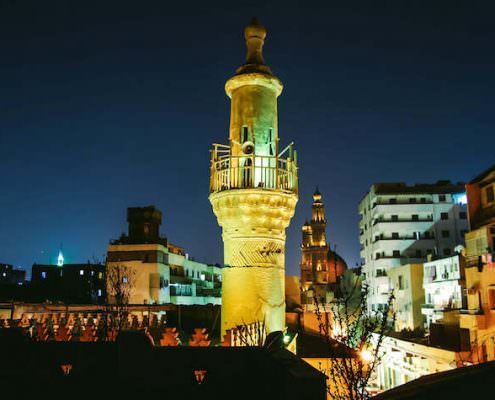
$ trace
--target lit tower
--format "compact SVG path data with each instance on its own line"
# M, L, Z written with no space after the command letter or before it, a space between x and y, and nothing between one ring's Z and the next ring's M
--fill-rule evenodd
M294 213L297 200L297 165L296 154L291 144L280 151L278 133L277 100L284 86L264 62L262 50L267 31L254 19L244 30L247 48L246 62L238 68L235 75L226 82L225 90L231 101L231 113L228 145L215 144L212 151L210 189L209 199L223 232L225 266L222 278L222 333L235 326L264 320L268 333L285 329L285 298L284 287L285 265L285 231Z
M317 187L313 195L312 212L312 217L310 222L305 222L302 228L301 263L301 285L304 293L310 290L314 292L314 295L325 296L327 292L336 290L330 286L335 284L340 276L344 273L347 268L345 261L334 251L331 250L328 242L326 236L327 219L325 217L325 209L321 194ZM307 298L306 301L303 297L303 302L310 303L314 300Z

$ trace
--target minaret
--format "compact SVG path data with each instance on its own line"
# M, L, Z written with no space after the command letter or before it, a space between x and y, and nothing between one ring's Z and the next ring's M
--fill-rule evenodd
M328 256L330 248L326 240L326 228L327 222L324 211L324 205L322 200L322 196L317 187L313 195L312 212L312 217L310 223L305 223L302 228L301 265L301 285L305 291L312 286L319 284L324 284L328 283Z
M285 298L284 287L285 265L285 231L294 213L298 198L296 153L290 145L279 151L277 100L284 86L264 62L262 50L266 36L266 29L254 19L244 30L247 48L246 62L238 68L235 75L226 82L225 90L231 101L231 113L228 145L215 144L212 151L210 189L209 199L223 233L225 267L222 278L222 335L229 328L264 320L267 333L285 330Z
M326 246L326 229L327 221L325 218L324 209L324 205L322 201L322 196L317 187L313 195L312 214L311 224L312 234L312 239L315 246Z

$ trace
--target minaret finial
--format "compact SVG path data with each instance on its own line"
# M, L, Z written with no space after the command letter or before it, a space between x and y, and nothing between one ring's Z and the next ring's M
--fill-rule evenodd
M263 47L267 32L264 26L260 24L257 18L253 17L251 21L244 29L244 36L246 41L247 53L245 62L236 71L237 74L250 73L262 73L272 75L270 68L265 63L263 56Z
M244 33L247 49L247 54L245 64L252 64L263 65L265 64L262 53L265 37L266 39L266 30L258 21L254 16L249 25L245 26Z

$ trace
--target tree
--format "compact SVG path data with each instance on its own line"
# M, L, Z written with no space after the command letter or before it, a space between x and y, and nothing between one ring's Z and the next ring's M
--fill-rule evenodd
M119 330L122 329L127 320L128 312L128 306L134 290L136 282L136 273L134 269L126 265L119 264L113 265L107 265L107 272L106 276L107 282L107 303L117 319L117 325Z
M356 400L369 398L368 384L380 360L380 349L385 335L393 324L395 317L390 309L394 296L391 292L383 309L375 312L368 312L367 303L369 290L367 286L361 283L361 279L354 279L349 276L340 280L338 294L329 305L315 297L315 311L319 326L320 335L324 338L329 350L328 367L323 371L328 377L329 381L327 387L330 398L338 400ZM343 345L348 349L350 356L345 358L339 352Z

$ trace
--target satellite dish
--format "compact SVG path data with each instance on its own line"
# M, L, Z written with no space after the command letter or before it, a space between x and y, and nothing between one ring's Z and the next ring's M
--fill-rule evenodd
M245 154L252 154L254 151L254 143L249 141L247 141L243 143L242 148L242 152Z

